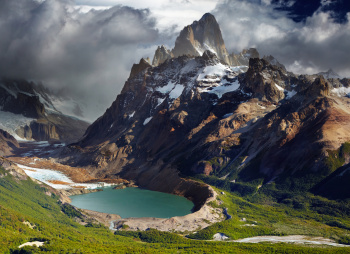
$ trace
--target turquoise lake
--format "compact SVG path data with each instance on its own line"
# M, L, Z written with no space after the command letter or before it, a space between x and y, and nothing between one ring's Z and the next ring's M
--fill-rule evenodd
M71 196L72 205L79 208L91 210L105 213L118 214L123 218L136 217L147 217L168 218L176 216L183 216L191 213L191 209L193 208L194 204L186 198L175 195L138 188L129 188L116 190L111 187L105 187L103 191L86 194Z

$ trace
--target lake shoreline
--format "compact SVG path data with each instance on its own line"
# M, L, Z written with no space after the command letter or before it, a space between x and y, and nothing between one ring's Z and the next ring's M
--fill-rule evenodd
M139 230L144 231L150 228L168 232L179 231L177 232L194 231L206 227L214 223L225 220L225 217L221 208L214 208L209 205L210 202L216 200L217 193L209 186L208 187L212 190L213 196L207 199L206 203L199 210L183 216L176 216L169 218L146 217L132 218L121 218L120 215L112 213L106 213L85 209L79 208L71 204L71 199L66 195L65 191L58 191L61 195L65 196L64 200L76 209L80 211L86 216L108 227L112 230L124 230L137 231ZM92 192L96 192L96 190L89 190Z
M145 230L149 228L154 228L163 231L192 231L209 226L213 223L221 221L225 219L221 209L215 209L207 204L216 199L216 192L208 185L192 180L181 178L173 174L170 179L172 184L166 184L153 180L149 182L137 181L141 188L149 190L173 194L184 197L192 201L195 206L192 213L184 216L177 216L165 219L152 217L134 218L111 220L114 230L118 230L122 227L126 227L130 230ZM52 170L67 174L67 168L63 165L52 160L33 158L16 158L14 162L34 167L38 166L39 168L54 165ZM70 203L70 195L56 189L61 197L61 202L66 203ZM103 213L95 212L97 213L87 215L106 225L108 225L98 217L104 217ZM133 179L124 179L118 178L113 185L122 184L127 184L133 181ZM82 188L73 188L75 194L82 194L92 191ZM73 167L69 167L69 176L74 175ZM87 183L91 183L92 178L85 175ZM118 214L111 214L111 216L118 216ZM80 184L84 184L84 181L79 181ZM161 173L167 173L166 169ZM71 178L76 180L77 176ZM104 179L97 179L102 182ZM63 166L65 170L60 170ZM106 179L108 181L111 179Z
M167 193L155 191L147 190L143 188L133 188L115 189L112 187L104 187L101 192L94 192L83 195L78 195L70 196L72 202L71 204L81 209L86 209L105 213L118 214L124 219L134 217L149 217L168 218L176 216L183 216L192 213L192 209L194 206L193 202L183 197Z
M126 230L135 231L139 230L144 231L150 228L156 229L160 231L174 232L175 231L182 232L189 231L193 231L207 227L212 224L221 221L225 220L225 216L223 214L222 209L218 208L214 208L209 205L209 203L215 200L217 195L213 188L207 185L212 194L212 196L208 198L202 207L198 210L194 212L184 216L177 216L169 218L157 218L153 217L133 218L120 219L120 220L114 222L114 230Z

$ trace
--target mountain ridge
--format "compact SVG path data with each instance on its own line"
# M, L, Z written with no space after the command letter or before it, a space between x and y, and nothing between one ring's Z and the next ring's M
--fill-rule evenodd
M350 139L345 129L349 113L347 98L349 83L347 79L326 79L321 75L297 75L290 72L272 56L261 58L250 58L247 66L234 66L224 63L213 51L207 50L200 56L182 55L178 57L169 57L160 65L152 66L144 61L143 67L128 78L121 92L106 113L90 126L80 141L65 148L61 158L63 162L90 168L91 172L101 178L120 177L135 180L141 186L153 189L171 191L162 181L165 176L161 172L174 176L173 181L179 183L179 176L190 176L201 174L226 178L238 184L265 183L276 181L282 184L296 174L303 177L314 174L314 179L306 179L305 189L316 184L330 174L326 150L336 149ZM254 48L245 52L246 58L259 54ZM343 120L335 121L331 116L336 116ZM342 130L333 134L336 128Z

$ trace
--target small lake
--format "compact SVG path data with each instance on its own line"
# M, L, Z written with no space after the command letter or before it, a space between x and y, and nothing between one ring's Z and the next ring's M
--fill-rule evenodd
M191 213L191 209L195 206L192 202L185 198L180 196L154 191L147 190L139 188L129 188L116 190L111 187L105 187L103 191L86 194L71 196L72 205L79 208L91 210L105 213L118 214L123 218L136 217L145 217L168 218L176 216L183 216Z

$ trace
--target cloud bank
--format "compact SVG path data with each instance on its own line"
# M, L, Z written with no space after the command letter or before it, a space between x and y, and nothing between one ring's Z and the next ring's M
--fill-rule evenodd
M146 9L138 10L130 7L116 6L104 11L92 11L84 14L75 10L73 2L66 0L51 0L45 1L23 0L19 1L7 0L1 0L0 18L0 76L38 80L42 81L51 88L58 89L78 99L84 103L88 113L87 118L93 120L105 110L112 103L129 74L132 64L139 61L140 57L145 54L153 53L159 33L155 26L155 19L150 16L150 11Z
M204 13L209 12L215 15L220 25L226 46L230 52L240 52L243 48L256 47L262 55L273 55L291 71L298 73L307 73L312 74L332 68L341 75L350 77L350 59L347 55L350 48L350 23L349 4L344 0L311 0L306 2L301 0L168 0L161 1L151 0L139 1L111 0L0 0L0 76L39 80L49 87L69 95L81 105L85 114L85 119L94 120L101 115L112 102L120 91L130 72L132 64L138 62L141 57L152 57L157 46L163 44L173 48L176 37L181 29L195 20L199 20Z
M297 1L286 1L274 3L270 0L259 1L249 0L246 1L236 0L234 1L224 1L219 4L213 12L217 19L221 27L225 43L229 51L240 52L243 48L252 47L256 47L262 55L270 54L274 56L281 62L286 65L288 70L298 73L305 73L312 74L327 70L331 68L340 74L344 76L350 77L350 58L346 57L350 48L350 13L342 14L341 18L328 8L331 3L323 0L317 10L310 16L303 16L297 18L287 11Z

